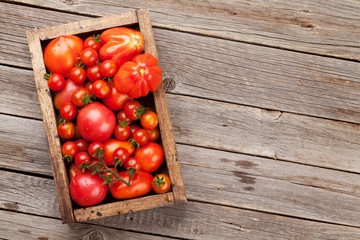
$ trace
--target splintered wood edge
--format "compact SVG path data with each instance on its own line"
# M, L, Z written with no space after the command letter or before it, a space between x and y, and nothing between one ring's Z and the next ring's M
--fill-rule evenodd
M138 23L138 19L135 11L131 11L133 12L124 13L116 15L87 19L82 21L65 24L39 29L39 36L40 40L44 40L51 39L58 37L62 35L74 35L92 31L96 31L110 28Z
M133 212L160 207L166 206L174 204L173 194L170 192L164 194L160 194L133 199L126 200L90 207L78 209L74 210L75 218L77 222L81 222L99 218L106 217Z
M162 143L165 150L165 157L169 173L170 178L172 183L172 189L174 196L175 202L187 201L185 193L184 185L181 172L180 163L178 158L174 135L169 111L165 93L163 81L158 89L154 93L154 99L156 110L159 120L159 126L162 138ZM138 19L140 31L144 35L145 43L145 52L149 53L158 58L156 46L148 9L141 9L136 11Z
M74 218L71 199L70 199L68 178L65 164L62 158L60 141L57 132L57 124L50 91L46 80L44 80L44 75L46 72L45 66L43 60L43 55L39 36L38 29L30 29L26 31L32 63L35 81L42 114L45 132L49 147L53 176L54 176L60 211L63 223L67 223L74 222Z

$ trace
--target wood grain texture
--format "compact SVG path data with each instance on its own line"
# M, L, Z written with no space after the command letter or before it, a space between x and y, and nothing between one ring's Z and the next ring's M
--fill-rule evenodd
M358 0L331 1L325 3L321 0L292 1L281 2L274 0L264 2L260 0L252 1L243 0L237 1L196 1L186 0L182 1L168 0L157 1L153 0L140 2L133 0L122 2L106 0L99 4L89 0L63 1L53 0L49 1L33 0L12 0L16 2L23 3L60 10L98 16L116 14L138 8L149 8L155 26L213 36L235 40L262 44L276 47L359 60L360 52L359 28L360 20L359 13L360 5Z
M99 226L92 225L91 229L96 229L103 234L101 226L119 229L125 229L174 237L196 239L313 239L358 239L360 236L360 228L346 227L334 224L329 224L303 220L265 213L203 203L198 203L189 201L184 204L178 204L166 207L124 214L117 216L110 217L93 220L88 222ZM58 218L59 214L56 208L40 207L34 211L23 205L40 206L50 204L56 205L56 194L53 181L47 179L15 173L1 171L2 180L1 184L11 184L12 179L17 181L16 185L18 190L12 194L16 195L18 200L15 202L11 197L12 188L0 188L0 189L9 193L0 195L2 200L1 208L21 212L25 212L29 211L38 215ZM85 225L77 223L70 225L60 225L62 226L71 226L64 230L76 235L76 228ZM36 192L39 196L43 191L42 186L54 186L47 189L47 194L39 200L35 198ZM43 224L36 225L40 227L39 231L44 228L51 228L58 225L50 221L50 226L45 227ZM35 196L27 201L27 191ZM26 229L27 222L22 225L15 225L21 227ZM12 217L12 222L16 221L17 214ZM63 227L58 230L63 232ZM31 216L32 220L37 217ZM55 230L53 234L59 233ZM0 229L5 225L1 224ZM41 217L38 221L42 222ZM8 204L4 204L7 200Z
M131 239L140 240L147 239L151 240L170 239L170 238L125 231L106 227L87 224L83 224L77 223L69 225L65 224L62 224L60 220L56 219L47 218L25 214L16 213L7 211L0 210L0 237L11 240L23 240L36 239L43 240L47 239L62 240L99 240L122 239Z
M360 103L359 99L360 85L360 63L281 50L189 34L159 29L155 29L155 37L159 55L160 64L164 73L164 85L167 92L196 96L258 107L346 121L360 123ZM0 19L5 33L0 34L0 63L31 68L25 35L24 27L42 27L81 20L85 18L81 16L1 3L0 11L5 17ZM26 116L36 117L38 113L25 110ZM7 95L0 91L0 98L3 93L5 103ZM5 77L3 81L12 81ZM11 36L6 34L11 32Z

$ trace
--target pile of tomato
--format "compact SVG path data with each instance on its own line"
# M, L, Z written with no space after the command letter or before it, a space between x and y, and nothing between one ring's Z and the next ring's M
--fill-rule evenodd
M126 27L108 29L96 36L89 36L84 40L75 35L61 36L51 41L44 50L44 62L50 74L45 75L49 87L53 92L53 101L55 109L59 111L58 133L62 140L62 150L63 160L69 163L70 195L74 202L83 207L99 204L105 199L109 192L114 199L128 199L143 196L153 191L157 193L165 193L171 188L170 179L164 173L156 174L164 160L164 150L158 143L159 138L158 117L155 111L141 103L141 99L157 89L161 83L162 71L158 65L158 60L150 54L144 52L144 38L140 32Z

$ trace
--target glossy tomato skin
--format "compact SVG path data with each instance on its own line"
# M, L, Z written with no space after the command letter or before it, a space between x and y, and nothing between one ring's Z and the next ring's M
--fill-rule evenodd
M123 109L126 102L132 99L126 94L122 94L118 92L117 91L113 85L113 83L111 80L109 83L110 89L110 93L104 98L102 100L105 105L112 110L117 111L121 110Z
M134 121L132 120L126 116L125 112L122 110L123 111L119 111L117 114L117 121L121 122L125 122L124 121L128 124L130 124Z
M104 105L98 102L93 102L95 103L90 103L78 111L77 122L80 134L82 138L89 142L98 141L103 142L110 138L115 128L116 120L114 112L112 111Z
M76 106L78 107L82 107L85 106L84 98L90 99L90 97L91 93L85 88L77 88L73 93L71 98L71 102Z
M118 68L117 67L116 63L112 60L104 60L106 61L102 62L101 67L100 65L101 74L106 77L113 77L116 73Z
M103 76L100 71L100 65L96 64L94 65L93 65L87 68L86 72L87 76L88 79L92 82L94 82L95 81L103 78Z
M129 158L125 163L124 166L126 169L133 168L136 170L136 174L137 172L138 174L141 169L141 164L139 160L135 157L133 157Z
M73 103L69 102L64 104L63 104L60 109L60 114L63 119L68 120L70 121L74 119L77 113L77 109L76 107Z
M73 82L69 79L67 79L65 85L65 87L60 91L55 94L54 99L54 105L57 110L61 110L60 109L63 103L71 102L73 92L79 88L84 87L84 84L80 84L78 85Z
M119 181L114 181L109 188L112 195L114 197L118 199L129 199L143 196L149 193L152 189L151 184L153 177L150 173L143 171L139 171L139 173L131 179L130 186L131 187L128 187L123 183ZM129 179L129 175L125 173L127 172L125 171L119 173L119 176L125 180L126 181L130 180Z
M50 89L54 91L58 91L62 90L65 86L66 83L65 80L64 76L58 73L52 73L48 80L48 85Z
M74 159L78 153L78 148L77 146L74 142L70 141L69 141L64 143L61 149L63 157L64 156L68 156L72 158L70 159Z
M164 152L161 146L158 144L154 142L148 142L147 144L137 149L135 153L135 157L140 161L142 168L142 170L149 172L154 172L159 168L162 163L164 159Z
M85 82L86 78L86 73L85 69L84 69L80 67L73 67L70 71L69 76L72 81L76 84L81 84Z
M74 67L78 57L79 57L79 53L83 48L83 40L76 36L69 35L71 36L61 36L51 41L46 47L44 51L44 59L46 67L48 68L50 72L54 72L59 73L67 77L68 77L70 71L72 67Z
M70 195L74 202L78 204L79 206L84 207L92 206L101 203L105 199L107 192L107 186L102 184L102 179L97 175L93 175L89 172L83 172L85 173L78 174L74 177L70 183Z
M94 156L97 151L98 147L99 148L102 150L104 150L104 144L100 142L96 141L94 142L93 142L89 145L88 150L89 155L92 157L94 158L92 159L98 159L96 158L98 157Z
M153 190L157 193L164 193L168 192L171 186L171 182L168 176L164 174L158 174L153 178L152 185Z
M79 152L86 152L88 151L89 143L83 139L78 139L74 141L77 146L78 146Z
M88 37L84 42L84 48L92 48L96 51L100 51L99 50L101 46L101 40L98 39L99 35L98 37Z
M61 122L60 124L59 122L58 128L57 128L59 136L64 139L70 139L74 137L75 133L75 128L73 123L68 121L64 122L66 123Z
M84 163L90 163L92 160L90 156L87 152L80 152L76 154L75 159L75 163L78 167L79 166Z
M109 84L106 81L102 80L96 80L92 85L92 93L98 98L103 98L107 97L110 93L110 88Z
M126 140L130 137L131 133L131 130L129 126L126 125L128 124L123 125L117 124L114 131L114 135L116 139L121 140Z
M84 48L80 53L80 59L82 63L88 66L94 65L97 61L98 57L98 55L97 51L92 48Z
M144 129L151 130L155 129L158 125L158 117L156 113L152 111L149 111L147 112L141 116L141 125L142 125Z
M137 131L136 129L132 135L132 139L133 139L141 146L146 145L144 144L148 143L149 139L149 133L144 129L137 129Z
M113 155L115 150L121 147L126 149L129 153L129 156L133 155L135 150L131 143L127 141L122 141L115 139L110 139L105 142L104 143L104 149L105 151L103 152L104 156L104 159L103 159L106 165L110 166L114 166L113 159Z
M134 121L139 119L138 115L137 117L136 114L137 110L141 105L141 103L136 100L130 100L126 102L124 106L124 112L126 116L130 119Z
M156 128L152 130L147 130L147 131L149 134L149 141L156 141L159 137L160 135L159 128Z
M77 175L82 173L82 172L81 168L80 168L73 163L70 167L69 170L69 176L70 182L71 182L73 178Z
M129 154L128 150L122 147L120 147L116 149L113 153L113 159L116 160L116 158L120 159L122 163L124 163L128 160L129 156Z

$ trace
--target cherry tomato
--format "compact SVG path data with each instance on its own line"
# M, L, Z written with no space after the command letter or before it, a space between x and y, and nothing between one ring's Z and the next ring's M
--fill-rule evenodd
M75 134L75 130L74 125L72 122L66 121L65 123L61 122L58 126L58 128L57 128L59 136L64 139L69 139L73 138L74 134Z
M48 85L50 89L54 91L58 91L62 90L65 86L66 84L64 76L58 73L53 73L49 76L49 78L47 74L45 78L48 79Z
M86 152L88 151L89 143L83 139L78 139L74 141L78 147L80 153L81 152Z
M138 174L141 169L141 165L139 160L135 157L132 157L128 159L129 160L125 162L124 166L128 171L131 167L132 168L136 171L131 171Z
M84 48L93 48L94 50L98 52L101 46L101 40L99 40L100 35L98 35L96 36L88 37L84 42Z
M103 98L107 97L110 93L110 89L109 85L106 81L102 80L96 80L92 85L92 92L95 96L99 98Z
M132 120L126 116L125 112L122 110L123 111L119 111L117 114L117 121L120 122L124 122L124 121L128 124L130 124L134 121Z
M151 130L155 129L158 125L158 117L156 113L152 111L147 111L145 114L141 115L141 125L142 125L144 129Z
M113 77L117 71L118 68L117 67L116 63L112 60L106 60L101 64L100 68L101 74L106 77Z
M75 163L74 163L70 166L69 171L69 177L71 182L73 178L77 175L82 173L82 169L75 165Z
M100 150L104 150L104 148L105 148L103 143L96 141L94 142L93 142L89 145L88 150L88 152L90 156L95 158L96 159L98 158L94 155L97 153L97 149L100 148Z
M104 143L104 159L103 159L106 165L111 166L113 166L114 165L113 160L113 155L115 150L121 147L126 149L129 153L129 156L133 155L135 149L131 144L130 142L126 141L122 141L115 139L110 139L105 142Z
M72 99L71 99L73 104L78 107L82 107L86 105L84 104L87 103L91 102L91 93L87 90L84 88L80 88L76 90L75 90L72 95Z
M122 94L118 93L116 89L114 88L113 83L111 80L109 83L110 88L110 92L108 96L102 99L103 103L109 108L112 110L117 111L122 110L126 102L131 99L126 94Z
M156 128L152 130L146 130L149 134L149 141L155 141L159 138L160 134L159 130L160 129Z
M113 160L115 161L119 159L120 159L122 163L125 163L129 158L129 154L128 150L122 147L120 147L116 149L115 150L113 153Z
M91 94L92 92L92 88L93 82L87 82L85 86L85 89L89 91Z
M157 193L167 193L171 186L171 182L168 176L164 174L158 174L153 178L152 185L152 189Z
M114 131L114 135L116 139L121 140L126 140L130 137L131 133L131 129L130 128L126 122L119 122L119 124L117 124Z
M76 144L72 141L69 141L64 143L61 149L64 160L65 159L69 161L73 160L77 154L78 152L78 148Z
M77 121L80 134L84 139L91 142L95 141L99 141L101 142L105 141L110 138L110 137L114 131L116 124L116 120L114 112L112 111L104 105L98 102L94 102L89 104L81 109L78 113L77 117Z
M73 138L76 139L80 139L81 137L80 132L79 134L79 130L77 124L78 123L73 123L74 125L74 134Z
M75 157L75 163L78 167L79 166L84 163L90 163L92 160L90 156L87 152L79 152Z
M85 82L86 78L86 73L85 69L84 69L80 67L73 67L70 71L69 76L70 74L70 79L76 84L80 84Z
M137 116L137 109L142 106L141 105L137 100L130 100L126 102L124 106L124 111L127 117L132 120L134 121L139 119L140 116Z
M67 79L66 82L65 87L60 91L55 94L54 101L54 105L57 110L60 110L61 106L65 103L73 101L72 100L72 96L73 92L79 88L83 87L85 85L81 84L78 85L69 79Z
M92 206L101 203L105 198L107 193L107 189L108 189L106 185L102 185L103 180L97 175L93 175L89 172L85 172L75 176L70 183L70 195L74 202L78 204L79 206L84 207Z
M84 48L80 53L80 59L83 64L90 66L95 64L98 58L98 53L92 48Z
M87 75L87 78L92 82L97 81L95 80L99 80L103 78L103 76L100 71L100 65L96 64L95 65L88 67L86 71Z
M137 125L133 124L131 125L130 126L131 133L129 138L132 138L133 133L137 130L141 128Z
M159 168L162 163L164 159L164 152L161 146L158 144L154 142L148 142L147 144L137 149L135 153L135 157L139 159L140 162L143 170L149 172L154 172Z
M76 107L73 103L69 102L64 104L63 104L60 109L60 114L63 119L68 120L70 121L74 119L77 113L77 109Z
M148 132L144 129L137 129L137 131L136 129L132 135L132 139L133 139L141 146L145 145L149 140L149 136Z

